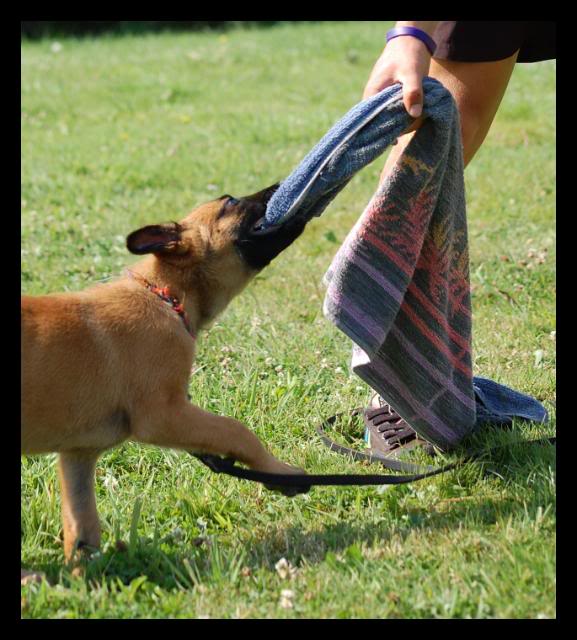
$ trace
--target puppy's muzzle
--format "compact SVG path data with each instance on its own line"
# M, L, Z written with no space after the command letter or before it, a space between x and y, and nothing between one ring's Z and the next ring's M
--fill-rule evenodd
M265 219L266 205L279 185L274 185L245 201L252 203L252 210L241 225L237 239L235 243L239 252L247 264L253 268L260 270L266 266L295 240L302 232L306 223L296 216L281 224L265 226Z

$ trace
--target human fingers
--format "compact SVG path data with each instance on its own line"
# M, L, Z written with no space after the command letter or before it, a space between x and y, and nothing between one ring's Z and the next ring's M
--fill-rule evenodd
M379 59L373 68L366 85L363 94L363 100L368 98L378 93L387 87L397 82L394 71L388 64L381 59Z

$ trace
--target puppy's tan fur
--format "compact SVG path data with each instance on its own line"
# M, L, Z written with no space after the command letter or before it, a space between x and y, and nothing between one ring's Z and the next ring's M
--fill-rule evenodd
M130 268L138 277L123 276L80 292L22 297L22 352L21 443L23 454L59 453L65 558L75 561L78 547L99 547L100 531L94 492L95 466L100 453L128 439L153 445L233 457L256 470L281 473L302 472L277 460L248 428L235 419L215 415L189 403L186 392L197 345L174 310L142 285L139 277L166 288L183 303L195 336L220 313L258 271L245 262L234 244L243 213L241 204L227 205L225 197L199 207L177 225L139 230L133 243L143 254L150 239L152 243L151 253Z

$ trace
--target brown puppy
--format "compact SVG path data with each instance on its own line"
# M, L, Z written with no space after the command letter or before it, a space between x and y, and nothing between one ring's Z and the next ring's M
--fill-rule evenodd
M215 415L188 403L187 386L195 354L195 340L199 330L208 325L247 284L251 278L300 234L304 225L298 221L261 233L259 223L275 186L240 200L225 195L196 209L179 223L143 227L127 237L127 248L134 254L150 254L117 280L78 292L21 298L22 357L21 444L23 454L59 453L59 475L61 483L65 557L73 561L78 558L77 549L100 546L100 528L94 493L95 466L100 453L128 439L183 450L229 456L256 470L281 473L302 473L276 459L246 427L235 419ZM300 490L286 491L291 496Z

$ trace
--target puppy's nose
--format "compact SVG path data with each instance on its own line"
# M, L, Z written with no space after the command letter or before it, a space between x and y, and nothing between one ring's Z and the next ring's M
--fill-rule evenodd
M258 236L264 236L274 232L278 230L281 225L272 225L265 228L265 224L266 220L264 215L258 219L250 229L250 234Z
M257 233L263 230L264 227L265 217L263 216L253 225L252 230L253 233Z

